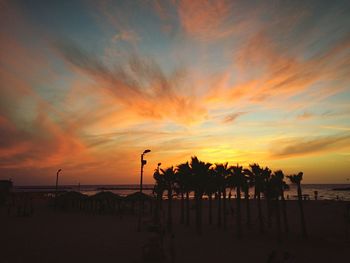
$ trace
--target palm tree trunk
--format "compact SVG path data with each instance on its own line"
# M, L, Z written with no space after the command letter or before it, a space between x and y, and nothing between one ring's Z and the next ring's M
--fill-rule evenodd
M202 234L202 228L201 211L201 198L198 192L195 193L196 207L196 226L197 234L200 235Z
M159 211L162 212L163 210L163 196L164 192L163 189L160 193L160 204Z
M262 212L261 203L260 191L257 191L257 199L258 213L259 221L260 233L264 233L264 225Z
M223 192L223 221L224 229L228 228L227 227L227 213L226 209L227 211L226 204L226 190L224 187Z
M279 242L281 239L281 223L280 214L279 199L277 196L275 202L275 206L276 212L275 210L276 215L277 231L277 235Z
M236 190L237 192L236 202L237 206L236 216L237 224L237 238L239 238L240 239L242 235L241 222L241 193L240 186L237 186Z
M281 191L281 195L282 209L283 217L284 229L286 234L289 233L289 227L287 214L286 203L284 196L284 191L282 187Z
M306 224L305 222L303 206L302 197L302 192L300 183L297 185L298 189L298 202L300 211L301 219L302 232L302 236L305 238L307 238Z
M190 204L189 195L189 191L186 191L186 226L189 226L190 224Z
M246 189L245 190L245 194L246 210L246 214L247 220L246 224L249 228L251 225L251 219L250 210L249 195L249 188L248 188Z
M254 187L254 200L256 200L258 195L258 191L256 187Z
M157 193L156 202L154 217L154 223L157 225L160 221L160 195L161 194Z
M221 204L221 192L219 189L217 197L218 205L218 221L217 223L218 227L221 227L222 223L222 219Z
M268 192L265 195L266 200L267 216L267 227L270 228L272 227L272 213L271 209L272 203L270 203L274 200L271 200L270 195Z
M185 222L184 217L184 192L182 188L181 190L181 205L180 220L180 224L184 224L184 220Z
M199 200L199 235L202 235L202 221L203 223L202 216L202 195L200 195Z
M210 194L212 193L208 194L209 212L209 223L211 226L212 222L212 194Z
M172 190L170 189L168 189L168 217L167 224L169 233L170 232L172 231Z

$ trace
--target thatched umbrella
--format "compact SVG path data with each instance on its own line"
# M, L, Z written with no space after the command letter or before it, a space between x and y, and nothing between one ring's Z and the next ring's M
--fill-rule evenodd
M120 203L122 199L120 195L113 193L109 191L101 191L103 192L99 192L94 195L89 197L89 201L91 202L92 206L92 208L96 208L99 212L99 213L106 212L114 213L115 211L116 204L118 204L118 212L120 212Z
M131 211L133 215L134 213L135 203L140 201L141 200L143 204L146 200L147 201L150 203L150 209L152 214L152 204L154 199L152 196L139 192L135 192L131 194L130 194L125 197L125 201L131 203Z
M83 204L86 199L87 199L87 195L85 195L79 192L73 191L68 191L70 192L66 192L57 196L57 206L65 210L78 208L79 210L82 209Z

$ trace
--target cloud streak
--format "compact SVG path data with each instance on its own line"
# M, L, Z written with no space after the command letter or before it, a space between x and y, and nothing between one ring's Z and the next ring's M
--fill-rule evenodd
M56 47L63 59L70 63L74 68L86 74L98 83L100 87L109 91L114 96L115 100L144 117L154 119L162 119L167 118L184 123L188 124L205 118L206 112L204 108L200 105L191 91L186 94L182 94L178 91L186 84L184 82L186 78L184 71L176 70L169 76L165 75L154 60L139 57L135 54L131 56L126 65L115 65L112 70L105 65L95 56L83 50L72 43L65 42L65 43L56 44Z
M341 135L329 136L311 138L300 138L286 139L278 140L274 142L272 147L273 149L271 154L273 158L280 158L301 157L306 155L321 154L327 152L338 151L342 149L349 149L350 143L350 134Z

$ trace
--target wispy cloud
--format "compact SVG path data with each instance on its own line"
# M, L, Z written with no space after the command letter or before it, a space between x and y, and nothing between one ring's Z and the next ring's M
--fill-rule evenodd
M121 31L121 32L114 35L112 39L113 42L123 41L132 43L136 43L140 41L141 40L139 36L133 31Z
M192 91L181 93L181 86L185 86L186 76L184 70L176 70L169 76L164 73L153 59L141 58L134 54L131 56L126 65L117 65L112 69L103 64L97 57L83 50L72 43L66 42L64 43L59 43L55 46L64 59L70 63L74 68L86 74L97 82L101 88L107 89L116 100L136 112L141 116L154 119L160 119L169 118L184 123L196 122L205 118L206 111L199 103Z
M309 112L303 112L303 113L298 115L297 118L297 119L304 120L309 119L315 116L315 115Z
M191 36L199 39L200 40L216 40L225 37L229 36L235 29L230 23L228 23L231 17L230 10L231 6L231 2L225 0L213 1L181 0L178 4L178 11L181 24L186 32Z
M225 117L222 122L226 124L232 123L236 121L236 119L243 115L247 113L248 112L236 112L231 114L230 114Z
M319 154L333 152L337 152L342 149L349 149L350 145L350 134L340 134L342 135L325 136L321 137L281 139L273 142L271 146L271 156L274 158L280 158L301 157L307 155Z

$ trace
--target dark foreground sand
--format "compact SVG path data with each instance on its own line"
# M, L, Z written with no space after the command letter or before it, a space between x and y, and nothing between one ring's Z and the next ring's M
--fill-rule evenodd
M194 222L194 210L192 210L191 226L187 227L179 224L179 202L174 203L174 236L173 243L175 258L175 262L266 262L272 251L276 251L277 257L281 257L286 250L293 257L293 261L270 261L274 262L350 262L350 224L345 217L347 203L331 201L305 201L305 210L309 239L304 241L300 235L299 213L296 201L288 201L288 215L290 222L290 233L288 237L284 236L282 241L278 241L274 227L267 230L265 235L260 235L258 229L255 202L251 199L253 226L250 230L243 226L243 238L239 241L235 235L235 216L228 215L228 225L227 230L216 228L216 210L214 205L214 225L208 225L208 215L207 203L204 204L203 215L204 223L202 237L196 236ZM121 218L116 215L96 215L83 212L69 212L55 211L47 206L47 202L35 200L35 213L30 217L18 217L14 215L8 216L4 208L0 208L0 262L62 262L142 262L142 248L154 234L144 229L139 234L136 230L138 216L126 215ZM170 235L166 235L164 243L169 263L171 242ZM244 202L242 204L243 223L245 219ZM163 207L166 211L166 200ZM145 215L144 220L150 217Z

